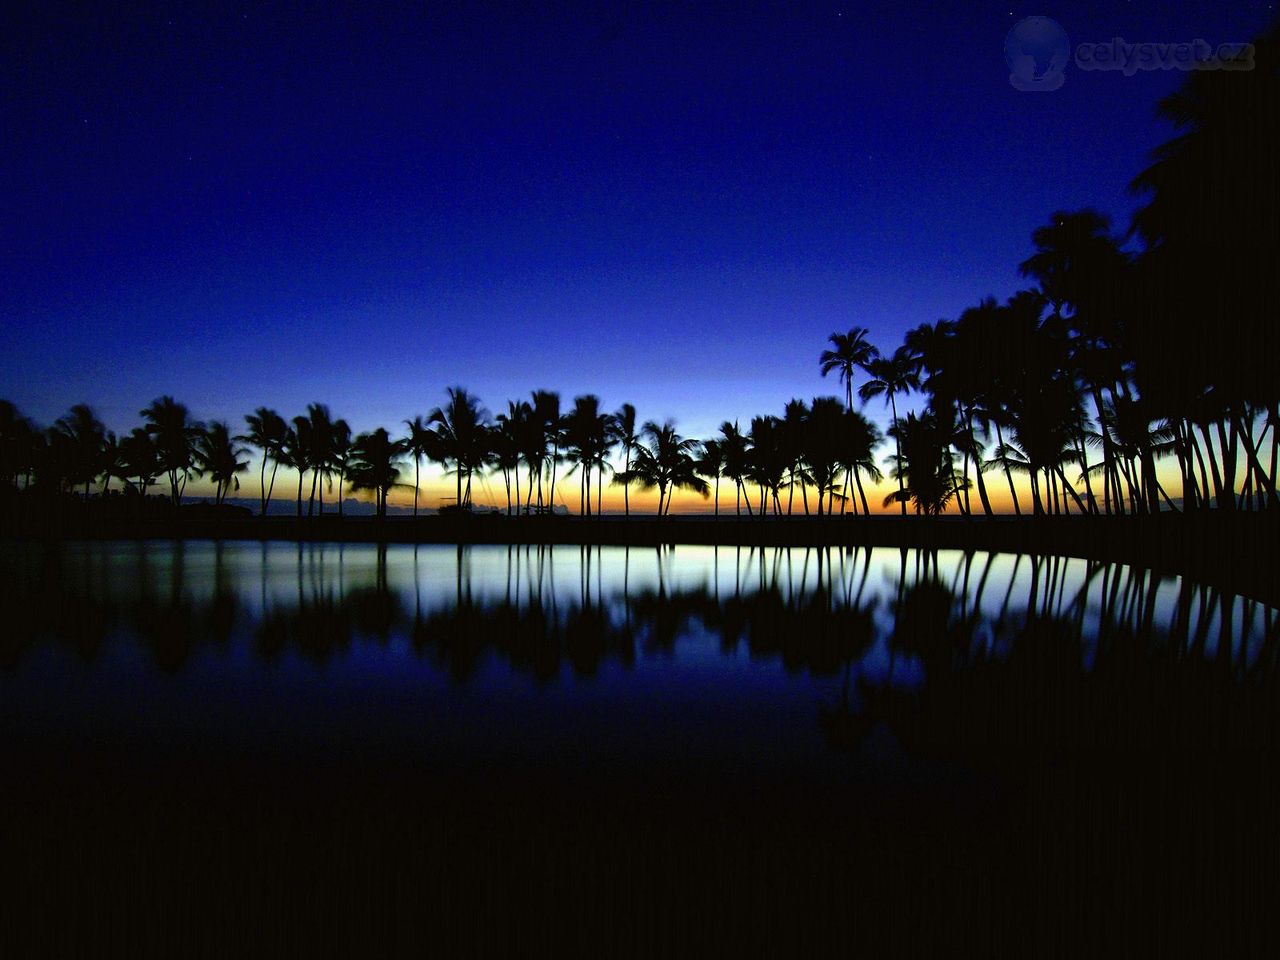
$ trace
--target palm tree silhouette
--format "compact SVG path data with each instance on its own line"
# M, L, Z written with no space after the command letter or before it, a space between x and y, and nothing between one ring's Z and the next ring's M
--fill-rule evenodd
M459 509L470 509L472 478L475 471L483 468L488 460L486 413L475 398L464 387L456 386L448 389L449 400L444 407L433 410L428 419L437 426L436 434L439 438L438 455L446 466L451 463L455 472L457 496L455 501ZM464 491L463 483L464 475L466 482Z
M741 431L737 422L724 421L720 426L720 442L723 455L723 474L735 482L735 515L740 515L745 483L749 468L748 464L750 441ZM749 497L747 503L748 514L752 515Z
M824 377L831 372L836 371L845 387L847 409L852 409L853 381L855 370L866 369L868 364L878 356L878 350L867 340L868 330L862 327L854 326L846 333L832 333L828 339L833 348L824 350L820 356L820 364L821 372Z
M336 473L338 478L338 515L342 518L344 511L344 502L343 489L346 476L349 469L353 450L353 440L351 428L345 419L338 418L330 426L330 434L328 446L329 458L328 465L330 470Z
M684 438L675 431L674 422L669 420L660 425L652 421L646 422L642 430L642 442L637 446L635 459L629 471L615 475L614 483L636 482L642 489L658 489L657 516L669 515L671 501L677 489L690 489L705 498L709 495L709 486L697 475L695 455L699 446L696 440Z
M404 453L403 442L392 440L386 428L378 428L372 432L360 434L354 442L351 461L348 471L350 484L354 490L371 490L375 496L375 516L383 520L387 513L387 495L398 483L400 473L398 459Z
M248 452L236 443L226 422L214 421L209 424L197 441L195 456L195 466L199 475L207 475L215 483L215 504L221 505L230 489L239 489L238 475L248 469L248 461L238 460Z
M629 403L623 403L613 416L613 439L621 448L623 456L623 474L630 472L632 453L640 438L637 432L637 420L635 407ZM624 515L629 516L629 483L623 482L624 498Z
M412 458L414 466L414 491L413 516L417 518L420 486L420 467L422 458L429 456L436 451L435 443L437 438L428 421L420 415L411 420L404 420L405 424L408 428L408 436L403 440L405 453Z
M899 421L896 409L896 396L906 394L920 386L914 355L907 346L898 348L889 358L877 357L868 362L866 369L870 378L859 390L859 397L865 401L875 396L884 395L891 408L893 428L890 432L894 437L899 465L902 461L901 436L896 430ZM899 473L899 499L902 515L906 513L904 477Z
M282 451L288 435L288 425L282 416L274 410L264 407L258 407L253 414L246 415L247 432L236 439L250 444L262 451L262 461L260 467L260 516L266 516L268 503L271 498ZM270 484L267 480L266 470L269 460L272 464Z
M179 506L194 463L195 444L201 433L200 423L192 421L187 407L167 395L156 399L140 413L146 423L146 428L155 441L161 470L167 474L170 483L171 501L174 507Z
M104 471L103 457L108 441L108 433L89 405L77 403L68 414L57 421L52 430L55 438L63 443L67 452L66 474L65 478L73 487L83 485L85 501L89 499L91 483Z
M714 482L714 516L718 517L719 511L719 490L720 480L724 473L726 463L724 443L717 439L709 439L701 442L702 454L697 461L696 470L701 476L712 478Z

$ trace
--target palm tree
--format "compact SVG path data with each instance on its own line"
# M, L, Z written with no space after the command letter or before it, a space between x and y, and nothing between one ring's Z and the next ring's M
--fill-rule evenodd
M782 455L788 475L788 493L787 514L791 516L796 482L800 482L805 513L809 512L807 492L807 484L810 479L806 468L805 449L810 411L808 405L802 400L793 398L785 405L780 427L780 441Z
M866 369L871 378L858 390L860 398L865 401L875 396L884 395L891 408L893 428L890 432L894 436L898 463L902 463L901 435L896 431L898 420L896 408L896 396L906 394L919 387L919 379L915 360L909 348L904 346L899 348L889 357L876 357L868 363ZM899 472L899 499L902 515L906 515L904 476Z
M38 431L30 420L21 414L12 402L0 399L0 487L18 489L20 478L30 470Z
M137 478L136 489L145 500L149 486L155 482L157 477L162 471L158 451L153 436L143 428L137 427L121 440L119 454L119 469L122 479Z
M539 508L549 507L554 504L556 469L560 459L559 448L562 432L561 399L558 392L543 390L534 390L531 396L534 423L538 425L541 435L536 439L537 449L533 450L537 471L537 495ZM545 504L543 494L543 470L549 467L549 483Z
M630 472L632 453L640 438L637 432L636 409L631 403L623 403L613 416L613 439L621 448L623 456L623 474ZM624 515L629 516L629 483L624 483Z
M569 471L580 468L580 512L585 515L590 514L591 476L596 470L601 481L597 486L602 489L603 473L607 466L608 453L614 443L611 415L599 412L599 397L589 394L575 398L573 409L563 418L563 440L570 459L576 462L577 466ZM600 508L601 493L597 493L597 513Z
M329 456L329 468L338 475L338 515L342 518L344 510L343 488L345 479L350 467L353 450L353 441L351 428L345 419L339 418L330 425Z
M866 339L869 332L866 328L855 326L846 333L832 333L828 339L833 348L824 350L820 356L821 373L824 377L832 371L837 372L841 381L845 385L847 409L852 409L853 381L855 370L866 369L868 364L878 356L878 350Z
M642 430L642 442L637 446L635 459L630 470L616 475L613 482L623 484L635 481L642 489L658 489L659 494L657 512L658 516L669 515L670 503L676 489L690 489L705 498L709 495L709 486L697 475L695 454L699 451L697 441L680 436L675 430L673 421L668 420L662 426L652 421L646 422Z
M456 479L456 503L459 509L470 508L472 477L474 470L483 469L489 458L488 445L487 414L480 405L478 400L461 386L448 388L448 402L444 407L433 410L428 420L436 425L439 442L436 454L444 465L452 463ZM466 479L465 492L463 485L464 475Z
M238 445L232 436L228 424L222 421L213 421L202 433L196 444L195 460L196 470L201 474L207 474L215 485L215 504L221 505L230 489L239 489L238 475L248 469L248 461L239 460L240 456L245 455L248 451Z
M918 514L935 516L943 512L956 490L957 482L949 447L949 432L941 426L931 412L918 419L914 413L909 413L906 419L895 424L890 431L898 443L893 471L899 482L899 490L885 498L884 505L887 506L896 501L904 506L909 501L914 505Z
M351 488L358 490L369 490L375 493L375 514L378 519L385 519L387 511L387 494L397 485L400 473L398 458L404 453L403 442L392 440L386 428L379 428L371 432L361 434L355 439L348 471Z
M76 404L68 414L58 420L52 431L64 443L68 456L65 479L74 487L82 484L84 488L84 499L89 499L91 483L103 472L103 454L107 444L108 433L87 404Z
M859 411L846 411L842 431L842 447L841 462L846 471L846 484L851 477L861 503L863 515L869 515L868 503L862 483L861 476L864 471L873 483L879 483L883 478L875 459L875 451L882 439L879 430ZM853 500L851 495L845 501Z
M268 503L274 488L276 473L280 464L280 455L288 434L288 425L282 416L274 410L260 406L254 413L246 416L247 432L236 439L250 444L263 452L260 468L260 516L266 516ZM266 473L268 461L272 464L270 483L268 484Z
M146 428L155 441L161 470L167 474L170 483L171 501L175 507L179 506L194 463L195 445L201 433L201 425L190 418L188 408L170 396L161 396L140 412L146 423Z
M324 481L330 469L330 448L332 437L332 418L328 405L313 403L308 405L307 419L310 425L307 435L309 442L306 452L308 463L312 473L312 480L310 494L308 501L308 516L312 515L318 492L319 504L319 514L323 514Z
M814 399L802 427L802 456L811 473L817 493L817 516L824 516L824 499L828 500L826 513L834 513L834 499L838 495L835 483L845 449L845 414L853 413L835 397L820 397Z
M508 410L495 416L499 430L495 439L495 464L503 470L508 488L508 513L511 514L510 487L513 478L515 491L514 501L517 514L525 505L520 494L520 460L524 460L530 472L529 495L532 495L533 484L532 480L538 453L542 448L542 430L533 422L533 408L528 401L508 401Z
M420 467L422 459L435 451L435 443L436 437L427 420L417 415L413 420L404 420L405 424L408 428L408 435L403 441L405 453L412 458L414 466L414 493L413 516L417 518L420 486Z
M723 475L735 482L735 514L740 516L745 482L749 468L748 462L750 449L750 439L741 432L737 422L724 421L720 426L721 438L720 442L724 460ZM748 514L752 515L749 497L747 503Z
M717 439L709 439L701 442L702 454L697 460L696 469L701 476L712 478L714 482L714 515L718 517L719 507L719 488L720 480L724 473L726 464L724 443Z

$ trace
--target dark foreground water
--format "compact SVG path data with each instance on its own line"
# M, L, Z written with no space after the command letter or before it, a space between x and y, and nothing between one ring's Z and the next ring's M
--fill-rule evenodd
M1280 720L1278 612L1238 596L1129 568L1053 557L856 549L476 547L135 542L46 545L0 543L0 757L5 765L3 852L23 894L8 906L52 937L115 930L173 949L201 918L237 940L263 925L373 949L391 919L431 908L451 934L480 947L530 946L531 929L553 947L664 949L706 934L713 942L851 943L866 934L992 946L1061 944L1061 932L1123 925L1129 947L1164 947L1194 934L1219 947L1257 947L1267 935L1251 904L1280 861L1272 779Z

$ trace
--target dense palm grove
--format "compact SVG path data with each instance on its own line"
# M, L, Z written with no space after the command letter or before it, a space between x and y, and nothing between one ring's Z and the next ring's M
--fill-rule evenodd
M671 422L639 422L632 406L606 412L595 395L579 396L566 410L558 393L540 390L492 415L465 388L450 388L445 404L392 433L383 428L357 435L321 403L290 419L260 407L237 429L224 422L198 423L183 404L162 396L141 412L144 424L117 438L82 404L44 430L0 400L0 488L107 492L115 480L126 493L145 495L158 484L177 506L191 477L207 477L220 504L249 470L249 447L260 451L258 491L262 513L275 493L279 468L297 476L296 513L323 514L328 493L341 513L345 491L371 492L381 517L392 489L410 489L418 513L423 461L439 464L454 478L454 509L470 509L475 480L501 479L507 513L549 511L555 502L576 502L583 515L601 511L605 481L620 486L627 514L632 488L657 491L657 513L667 514L679 489L712 498L719 514L723 490L738 515L870 513L865 486L883 479L876 456L883 443L894 489L882 505L923 513L993 514L993 485L1017 514L1115 514L1280 508L1277 489L1280 430L1279 334L1280 274L1275 265L1280 128L1275 30L1255 44L1255 70L1194 74L1158 109L1179 131L1132 184L1146 200L1125 237L1116 235L1105 217L1091 210L1055 213L1032 237L1035 251L1019 268L1033 285L1001 303L985 298L953 319L921 324L891 351L875 348L863 327L832 335L820 359L822 374L839 377L844 396L790 401L780 414L723 424L714 439L683 438ZM882 400L891 418L886 438L855 406ZM1161 479L1157 463L1177 463L1176 482Z

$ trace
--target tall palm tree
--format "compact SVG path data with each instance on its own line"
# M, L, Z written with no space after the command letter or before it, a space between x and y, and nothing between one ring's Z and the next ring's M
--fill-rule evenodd
M418 512L420 481L420 467L422 459L435 451L436 436L427 419L419 415L412 420L403 421L408 429L408 435L403 441L405 453L411 458L414 465L414 492L413 515L416 519Z
M613 439L620 446L623 457L623 476L630 471L632 453L640 439L637 429L636 409L631 403L623 403L613 415ZM624 498L624 515L629 516L629 483L623 482Z
M247 432L236 439L250 444L263 452L260 468L260 516L266 516L268 503L274 488L276 473L280 464L280 454L288 435L288 424L277 411L265 407L258 407L253 414L246 415ZM266 470L269 460L272 467L269 485Z
M869 509L861 477L864 472L873 483L879 483L883 476L876 463L875 452L882 439L879 430L859 411L846 411L842 431L842 449L841 462L846 471L846 482L851 477L861 503L863 515L869 515ZM852 500L851 494L845 502Z
M531 396L531 404L533 411L533 421L541 428L540 449L536 451L538 508L551 508L554 502L557 467L560 460L559 448L563 427L560 395L556 391L534 390ZM543 493L543 469L548 473L548 488L545 503Z
M308 506L308 516L312 515L315 502L318 494L319 504L319 513L323 515L324 482L330 469L332 430L333 419L328 406L320 403L308 404L308 419L310 423L309 438L310 442L307 455L312 474L312 480Z
M507 411L496 416L498 435L495 439L495 462L514 482L514 500L516 513L527 507L520 494L520 460L524 460L529 470L529 497L534 487L532 482L539 451L543 450L541 429L534 423L532 406L528 401L508 401ZM510 495L508 491L508 513L511 512Z
M191 419L188 408L170 396L161 396L140 412L147 430L155 441L161 468L167 475L170 483L171 501L174 507L179 506L194 463L195 445L201 433L201 424Z
M817 516L824 516L824 499L827 513L834 514L834 501L838 494L835 482L846 448L845 430L847 426L845 415L852 412L835 397L818 397L813 400L802 426L802 456L812 476L817 495Z
M898 419L895 399L919 387L919 379L915 359L908 347L899 347L890 357L876 357L869 362L866 369L870 378L859 390L859 395L864 401L876 396L884 395L891 408L893 427L890 432L894 436L898 463L902 462L901 436L896 430ZM898 473L899 497L902 515L906 514L905 484L903 474Z
M195 466L199 473L207 476L215 483L215 504L221 505L232 488L239 490L239 474L248 469L248 461L238 459L248 453L232 436L228 424L223 421L212 421L202 433L196 444Z
M448 401L445 406L432 411L428 420L437 426L436 432L439 439L438 455L442 463L453 465L456 481L456 503L459 509L470 508L472 477L475 471L484 467L489 458L488 443L487 414L480 405L479 401L460 385L448 389Z
M343 491L345 479L350 467L354 444L351 427L345 419L339 418L330 425L329 460L329 467L338 476L338 515L342 518L344 511L344 498Z
M709 439L701 442L702 454L697 460L696 469L699 474L704 477L712 478L714 483L714 515L718 517L719 509L719 487L721 478L724 474L726 463L724 442L718 439Z
M828 339L832 347L823 351L820 356L820 364L821 372L824 377L831 372L837 372L840 380L845 385L847 409L852 409L853 381L855 372L860 369L866 369L868 364L879 355L877 349L867 340L868 330L855 325L846 333L832 333Z
M750 439L742 433L737 422L723 421L719 428L721 437L720 442L724 460L723 475L735 482L735 514L740 516L745 483L749 470ZM747 498L747 514L752 515L750 500Z

